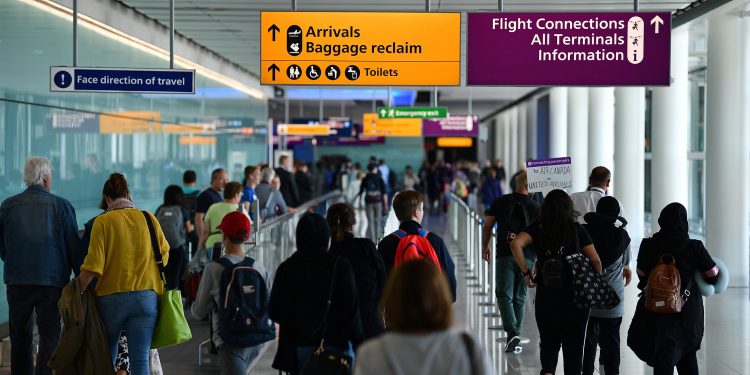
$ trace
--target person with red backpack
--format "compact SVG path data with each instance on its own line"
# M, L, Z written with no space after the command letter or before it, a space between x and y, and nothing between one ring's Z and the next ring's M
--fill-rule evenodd
M393 207L400 224L399 229L383 238L378 245L378 251L383 258L388 274L401 264L413 259L425 258L435 264L447 278L452 294L452 301L456 301L456 288L455 265L443 240L436 234L428 231L420 225L424 216L424 198L422 193L415 191L405 191L398 194L393 200Z
M675 366L680 375L694 375L699 373L696 353L700 349L704 332L704 305L698 286L693 281L697 272L707 284L715 284L719 279L719 269L701 241L689 238L687 212L681 203L671 203L661 211L658 221L660 230L651 237L643 240L639 250L637 261L638 288L643 291L637 304L635 313L628 332L627 344L639 358L654 368L654 375L673 374Z

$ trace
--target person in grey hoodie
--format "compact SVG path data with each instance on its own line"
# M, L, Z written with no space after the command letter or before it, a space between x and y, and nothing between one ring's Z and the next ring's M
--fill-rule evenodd
M595 360L597 345L601 348L600 363L604 368L604 372L608 375L619 375L620 355L620 327L624 313L624 290L631 280L631 274L627 268L630 262L630 254L629 247L631 240L625 228L627 224L626 220L619 216L620 210L620 204L614 197L606 196L597 201L596 212L587 213L584 217L585 223L584 227L591 237L602 263L603 272L602 276L613 288L617 293L621 303L610 309L592 309L588 323L584 349L583 366L583 375L594 375Z
M435 265L425 260L414 260L405 263L394 269L386 286L380 309L384 314L387 332L363 344L359 349L353 375L392 375L425 374L436 375L469 374L478 375L493 374L493 370L483 352L476 343L467 333L453 330L452 298L447 281Z

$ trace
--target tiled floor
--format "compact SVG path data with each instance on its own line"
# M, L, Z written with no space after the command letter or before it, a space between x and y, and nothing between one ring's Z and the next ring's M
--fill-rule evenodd
M716 375L750 374L750 291L746 289L729 289L724 293L706 299L706 333L703 343L703 348L698 355L701 374ZM483 314L495 312L494 306L480 306L478 302L491 301L490 296L476 296L477 287L467 287L465 266L455 254L459 281L459 296L455 306L456 328L468 330L477 338L490 356L497 374L517 374L530 375L539 373L538 333L534 319L533 306L534 290L529 293L523 335L531 338L531 343L525 345L522 354L503 353L504 345L496 340L504 334L499 331L488 330L489 326L500 324L499 318L487 318ZM214 366L197 368L196 346L192 343L176 349L161 351L165 374L219 374ZM627 288L626 311L621 330L622 343L621 358L621 375L652 374L651 369L635 357L624 343L638 291L633 284ZM270 367L275 351L275 344L271 344L250 373L263 375L278 374ZM443 218L430 218L426 228L443 235L447 226ZM198 326L195 334L199 337L207 337L205 326ZM450 240L446 234L444 238L452 250L458 246ZM557 372L562 374L562 357Z

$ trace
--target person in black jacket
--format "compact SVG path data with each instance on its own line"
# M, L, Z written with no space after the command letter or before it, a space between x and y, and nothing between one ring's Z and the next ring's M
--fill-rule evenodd
M313 190L309 172L307 164L303 163L298 166L298 170L295 174L295 181L299 190L300 204L307 202L312 199Z
M689 239L687 213L685 207L679 203L671 203L662 210L658 220L661 229L650 238L644 239L641 244L637 260L638 288L644 290L647 286L650 271L658 264L662 255L671 254L680 273L682 293L680 297L686 300L681 312L676 314L658 314L645 309L643 297L638 301L635 314L628 332L628 345L639 358L654 368L654 375L672 374L676 365L679 375L691 375L699 373L696 354L700 348L704 332L704 312L703 301L696 283L692 281L697 270L708 284L714 284L718 281L719 269L701 241Z
M279 176L281 183L281 188L280 190L287 205L291 207L297 207L302 203L300 200L299 192L293 173L289 171L292 170L291 159L286 154L279 157L279 163L280 167L275 168L276 175Z
M309 356L324 337L326 346L349 352L363 341L363 332L355 280L350 263L345 259L332 255L328 250L330 243L330 232L325 219L320 214L307 214L300 219L296 229L296 241L297 251L277 268L270 299L269 317L280 326L278 347L272 367L281 371L297 374ZM332 280L334 287L325 332L321 332Z
M415 191L405 191L398 194L393 200L393 208L400 223L399 228L409 235L418 234L422 228L421 224L424 214L424 199L422 193ZM445 244L440 236L430 231L427 235L427 239L432 246L437 256L441 270L445 275L448 281L452 294L452 299L454 303L456 299L456 288L455 265ZM392 271L400 238L394 234L388 234L378 243L378 251L382 257L388 273Z
M377 307L384 288L386 280L385 266L372 241L366 238L354 238L353 229L356 223L354 210L351 205L344 203L338 203L331 206L327 212L327 220L332 233L332 242L330 253L347 259L352 266L356 282L364 335L366 340L376 336L384 332L383 319Z

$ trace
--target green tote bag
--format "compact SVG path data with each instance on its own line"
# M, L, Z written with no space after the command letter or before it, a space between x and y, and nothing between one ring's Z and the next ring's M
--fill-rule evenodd
M164 285L164 293L159 298L158 314L157 323L153 333L151 344L152 349L162 348L177 345L189 341L192 337L191 331L184 314L181 294L179 290L167 290L164 267L152 220L147 212L142 211L147 223L151 239L152 246L157 265Z

